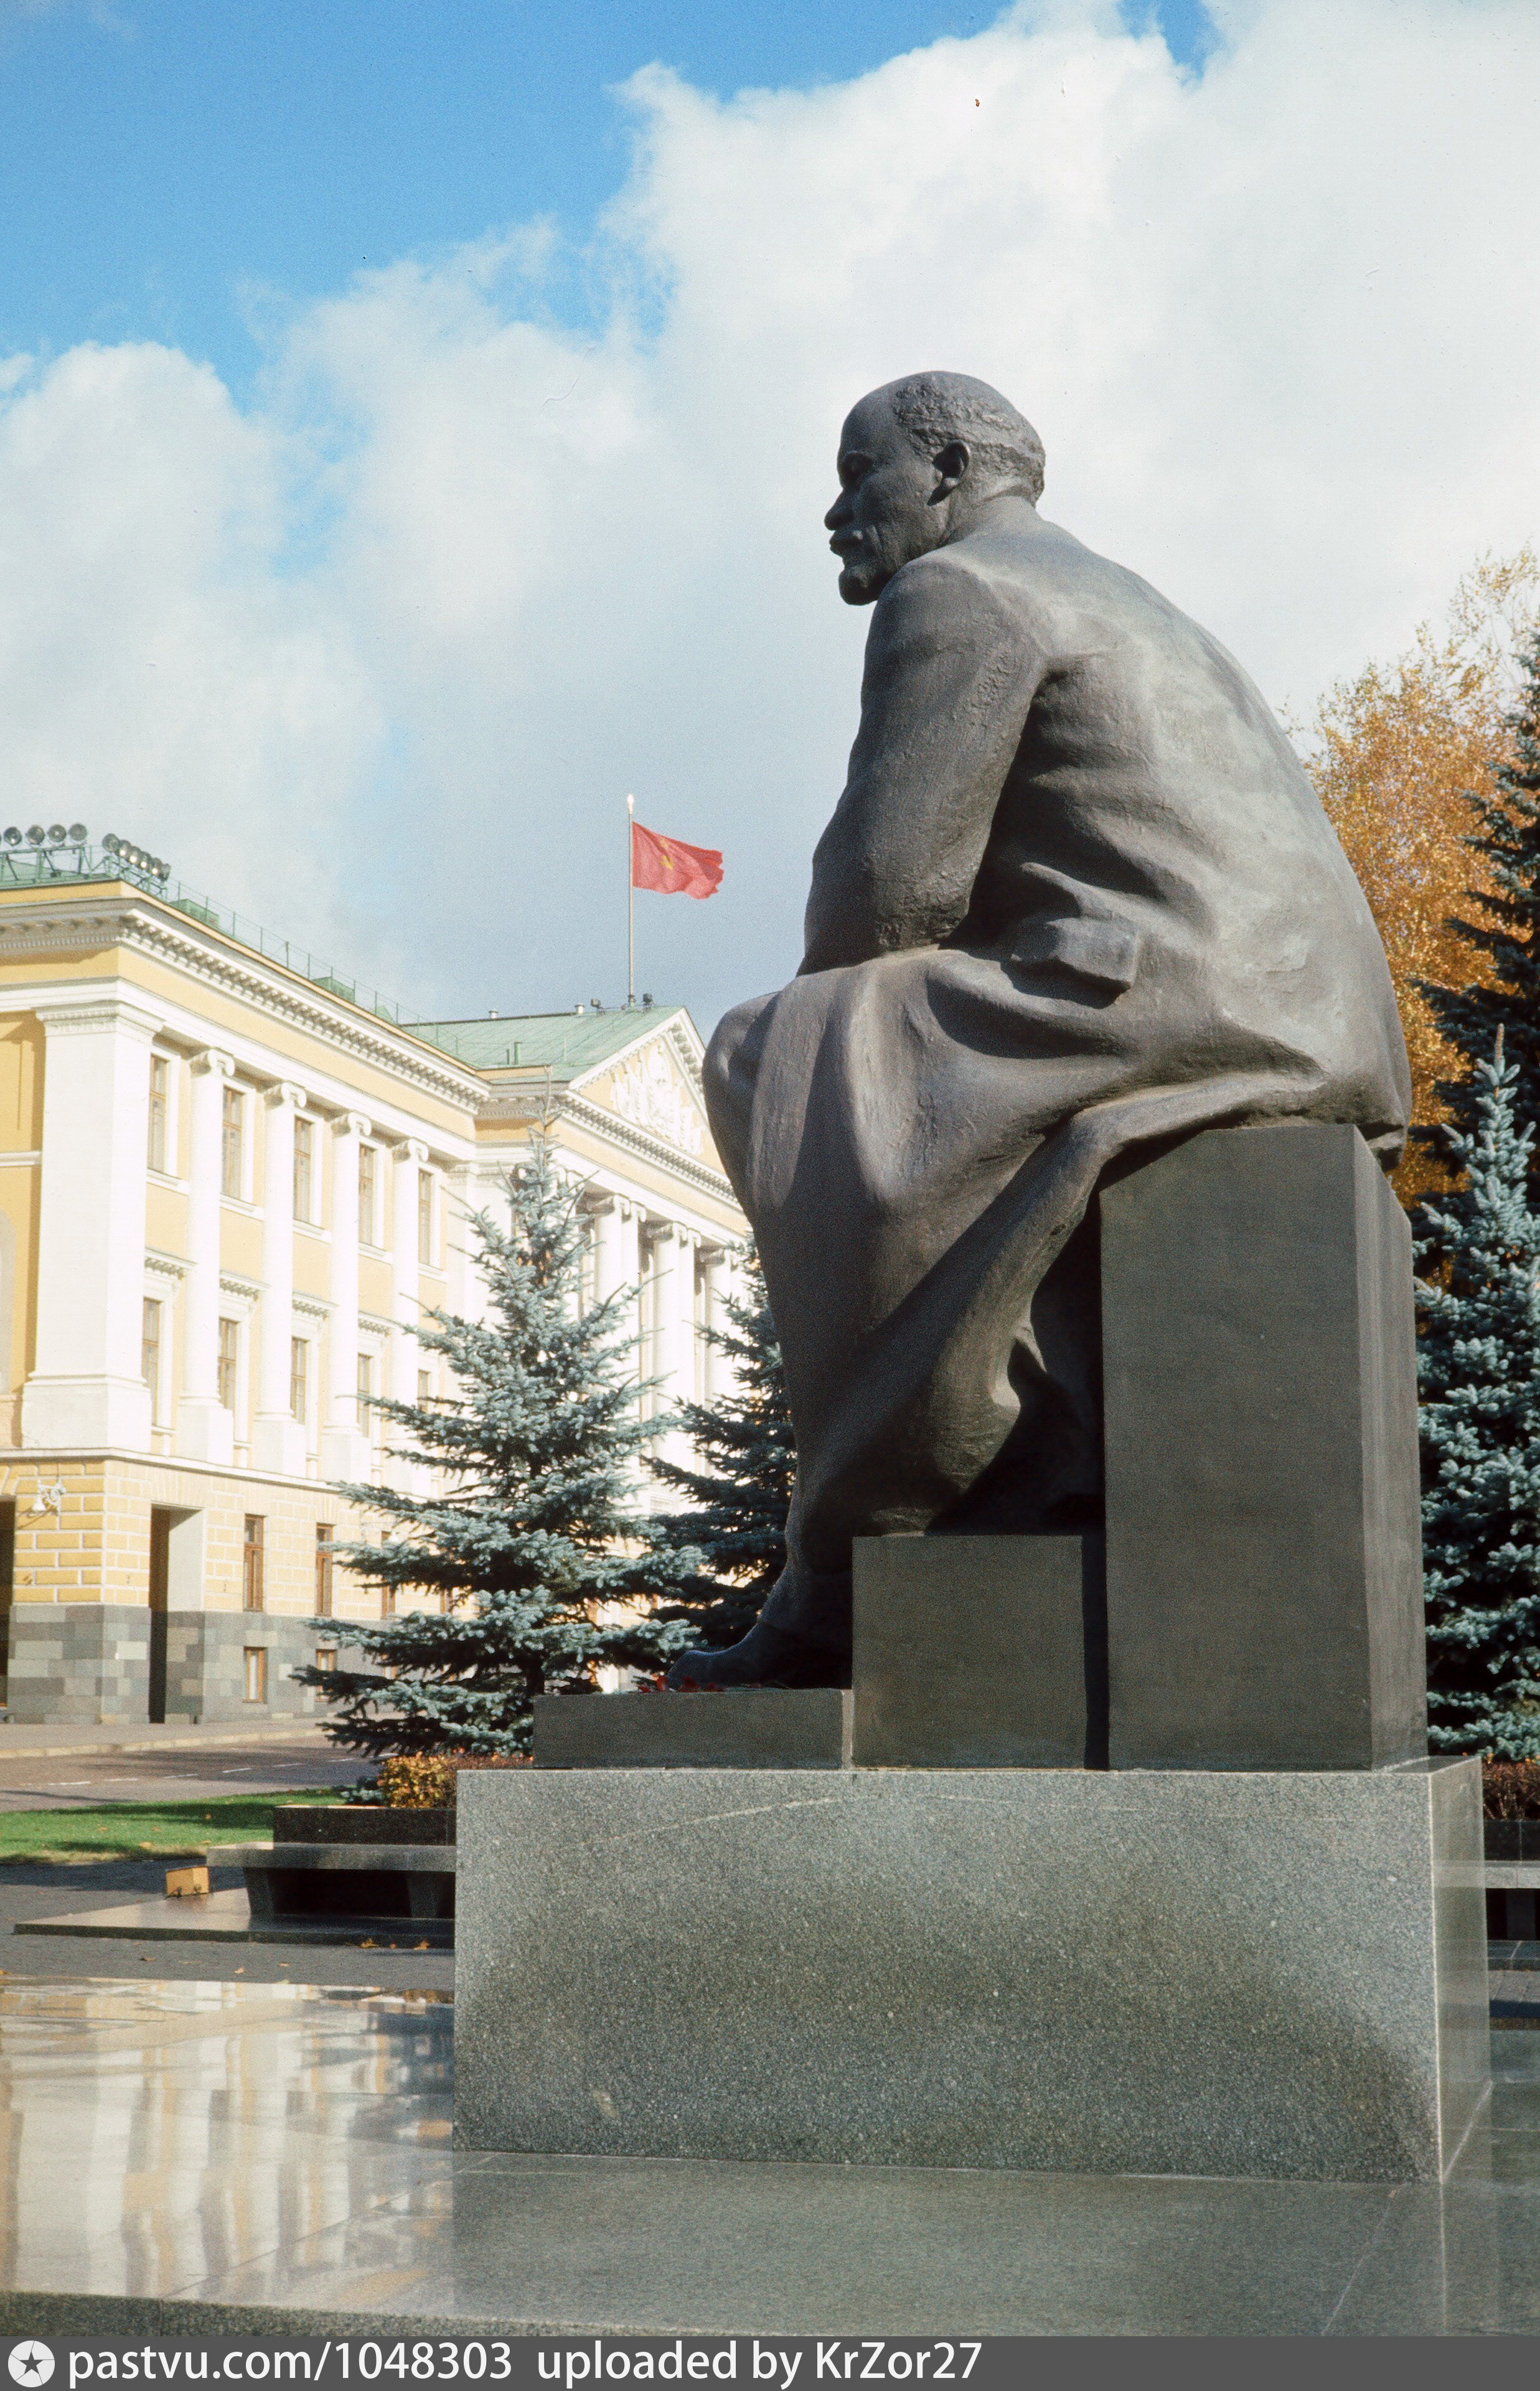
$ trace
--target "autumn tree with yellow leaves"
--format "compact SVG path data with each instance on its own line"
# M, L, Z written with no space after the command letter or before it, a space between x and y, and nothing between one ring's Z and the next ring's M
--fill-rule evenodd
M1482 559L1458 583L1443 627L1421 626L1410 649L1391 665L1375 664L1326 691L1304 734L1306 765L1363 887L1384 941L1406 1036L1413 1074L1413 1122L1425 1128L1449 1118L1448 1084L1466 1080L1469 1058L1442 1034L1438 1011L1423 992L1425 983L1452 989L1494 983L1495 963L1457 925L1491 930L1495 919L1482 900L1497 893L1493 866L1468 843L1481 824L1472 799L1488 805L1500 794L1497 774L1514 760L1513 732L1508 719L1519 694L1518 657L1532 634L1540 589L1540 562L1528 546L1508 560ZM1395 1183L1404 1201L1448 1182L1435 1151L1414 1141Z

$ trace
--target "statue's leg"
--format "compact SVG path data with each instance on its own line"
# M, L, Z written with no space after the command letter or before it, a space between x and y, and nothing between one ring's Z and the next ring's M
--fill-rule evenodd
M1004 1119L985 1122L978 1154L930 1134L941 1089L958 1066L956 1031L930 1019L931 957L893 958L880 969L823 974L731 1013L713 1040L705 1069L707 1099L718 1144L754 1224L783 1354L798 1449L799 1476L787 1531L788 1562L751 1635L727 1652L690 1651L673 1665L672 1685L836 1685L849 1682L852 1538L943 1524L1016 1430L1008 1523L1025 1503L1032 1524L1060 1526L1060 1511L1094 1508L1099 1489L1094 1274L1052 1271L1079 1207L1055 1201L1048 1224L1010 1159L1038 1146L1019 1068L1003 1092ZM1055 1301L1045 1278L1074 1277L1078 1301ZM1011 1266L1024 1234L1030 1254Z

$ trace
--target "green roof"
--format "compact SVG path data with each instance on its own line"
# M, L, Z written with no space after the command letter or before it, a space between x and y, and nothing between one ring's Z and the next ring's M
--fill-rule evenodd
M680 1012L679 1006L657 1005L521 1016L496 1015L447 1021L402 1023L401 1027L478 1070L524 1069L549 1073L555 1079L569 1079L591 1069Z

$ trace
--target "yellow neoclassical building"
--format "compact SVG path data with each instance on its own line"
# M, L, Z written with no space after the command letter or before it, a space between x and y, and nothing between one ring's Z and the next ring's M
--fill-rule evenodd
M260 1720L309 1707L289 1672L326 1645L326 1615L362 1615L381 1599L331 1564L330 1544L360 1529L332 1483L380 1479L391 1468L368 1397L442 1392L438 1366L408 1331L421 1307L480 1308L459 1226L467 1209L498 1203L502 1177L537 1128L584 1194L593 1294L636 1286L639 1376L658 1381L654 1405L709 1389L717 1364L708 1339L744 1226L711 1142L699 1090L700 1038L684 1010L659 1007L411 1023L333 972L171 882L164 867L115 841L109 852L76 834L0 845L0 1570L9 1716L16 1721Z

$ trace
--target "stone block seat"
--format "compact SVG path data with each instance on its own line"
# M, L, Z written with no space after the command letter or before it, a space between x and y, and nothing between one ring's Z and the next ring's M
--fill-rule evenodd
M322 1919L344 1919L360 1925L397 1927L405 1921L438 1941L451 1938L455 1910L456 1860L454 1810L371 1809L294 1803L275 1808L273 1845L236 1845L221 1855L227 1864L241 1868L252 1920L313 1924Z

